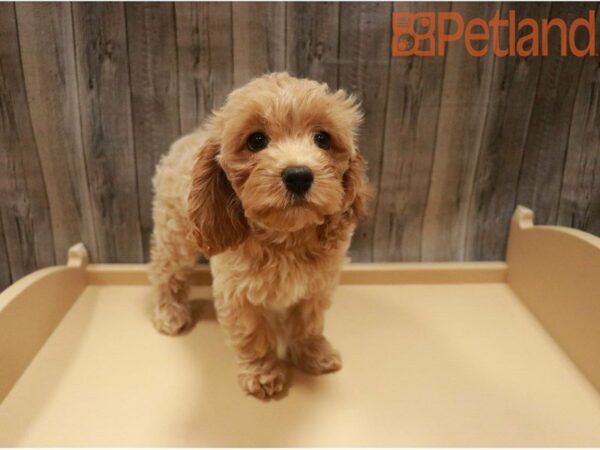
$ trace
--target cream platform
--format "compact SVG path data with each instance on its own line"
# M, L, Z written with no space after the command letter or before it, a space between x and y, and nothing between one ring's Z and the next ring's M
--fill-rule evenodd
M192 332L176 338L159 335L149 323L153 294L147 283L144 265L89 265L82 245L72 248L67 266L44 269L23 278L0 295L0 433L0 446L499 446L600 446L600 238L569 228L533 226L531 211L518 207L512 223L507 262L415 264L349 264L327 317L327 334L343 354L344 368L338 373L314 378L294 371L288 394L277 401L263 402L244 395L237 385L233 353L227 347L211 306L210 275L206 266L194 272L192 297L200 318Z

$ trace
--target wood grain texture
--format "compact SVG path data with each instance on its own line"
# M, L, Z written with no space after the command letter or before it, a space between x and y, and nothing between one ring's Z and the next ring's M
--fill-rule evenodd
M474 182L475 172L482 137L486 122L494 62L491 52L480 58L469 55L463 45L448 44L445 60L444 77L433 164L422 233L422 252L421 259L425 261L435 261L464 260L469 204ZM492 17L498 6L490 3L455 3L452 10L461 14L465 21L478 17L488 20Z
M574 107L570 125L568 145L564 171L562 178L562 183L557 223L567 226L581 229L600 236L600 167L600 65L597 58L586 58L577 87ZM600 6L597 10L596 35L596 42L600 42Z
M68 248L82 240L93 259L97 257L98 252L90 201L90 192L84 159L77 88L71 7L70 3L47 3L43 4L17 3L16 8L20 47L24 77L32 123L46 187L51 217L56 262L65 264Z
M464 258L470 260L491 259L504 259L510 221L516 205L517 186L521 162L524 154L525 144L535 100L537 81L539 77L542 62L541 58L508 57L496 59L492 75L491 89L486 114L487 118L479 146L477 163L467 219L466 253ZM515 3L503 3L501 17L507 19L509 10L515 10L518 22L526 17L549 18L550 5L537 3ZM508 37L506 31L502 36L503 42L508 43Z
M141 3L133 2L126 5L127 34L131 91L131 101L135 150L135 166L137 173L137 187L140 216L140 224L143 247L144 260L148 260L151 234L153 225L152 216L152 179L156 166L162 155L166 153L171 143L181 134L179 116L179 98L177 72L172 68L177 67L177 53L174 5L169 3Z
M84 149L91 193L93 215L98 244L99 259L103 261L124 262L142 261L143 256L132 124L130 79L124 5L117 3L73 3L73 9L78 86Z
M343 63L338 59L339 49L339 23L341 3L325 2L291 2L286 4L287 11L286 34L286 62L289 73L295 76L309 78L327 83L333 89L337 88L339 67Z
M0 292L6 288L12 283L11 270L9 256L7 247L5 239L6 235L3 230L2 210L0 207Z
M374 222L373 250L375 261L417 261L421 260L422 229L436 138L435 131L437 127L441 98L444 67L444 59L418 56L391 58L387 105L384 129L384 142L378 193L374 210ZM450 3L420 3L396 3L393 8L395 12L450 11ZM421 27L420 32L426 31Z
M357 95L361 102L365 117L360 136L360 149L368 163L368 175L374 187L379 187L384 141L384 124L386 120L388 97L389 71L391 48L391 25L392 3L349 3L340 3L340 38L339 87ZM373 214L357 228L349 254L352 259L358 261L372 261L375 221Z
M252 79L265 73L285 70L286 60L286 3L270 2L238 2L232 4L233 34L233 52L234 66L233 75L234 87L239 87Z
M520 18L564 18L569 23L599 5L590 3L402 3L333 2L177 3L1 3L0 13L0 288L39 267L65 261L67 247L83 240L95 262L140 262L148 257L151 229L151 180L157 162L173 140L199 126L214 109L221 106L232 89L265 72L286 70L295 75L327 82L332 89L343 88L359 97L366 115L359 142L376 192L369 218L357 229L349 255L355 261L426 261L503 259L509 221L517 202L533 208L540 223L557 223L600 234L600 71L597 57L559 56L558 33L551 32L549 57L473 57L466 54L462 41L449 44L443 57L391 57L392 11L456 11L466 20L476 17L491 18L499 9L504 18L512 8ZM580 49L587 42L581 32L576 37ZM501 34L501 48L507 45L507 33Z
M537 223L542 224L556 223L566 154L578 80L580 76L584 60L572 55L560 56L559 33L550 33L549 46L552 51L543 59L530 126L528 131L523 160L519 174L517 202L535 211ZM590 8L595 9L595 5L590 3L552 3L550 17L560 17L569 23L576 17L586 16ZM577 34L579 47L583 47L582 42Z
M199 126L212 110L221 106L227 95L233 89L233 43L232 20L232 5L228 3L175 3L176 14L179 82L181 132L187 133Z
M10 263L11 277L13 281L32 271L55 263L52 227L46 190L38 152L38 146L32 129L20 55L15 8L13 3L0 3L0 213L3 223L3 238Z

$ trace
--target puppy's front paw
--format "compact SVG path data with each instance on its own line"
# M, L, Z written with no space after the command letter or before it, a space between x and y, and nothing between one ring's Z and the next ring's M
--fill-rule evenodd
M188 329L192 322L192 317L191 312L188 306L177 303L166 303L168 304L157 305L157 306L154 312L154 324L157 330L165 334L172 336L177 335Z
M317 375L336 371L342 368L342 363L341 357L338 351L334 349L324 336L321 335L317 336L312 336L294 344L291 348L291 354L292 362L301 370L307 373Z
M268 399L273 397L282 392L284 388L286 380L286 372L285 368L282 364L278 363L277 364L268 366L248 364L244 364L239 375L239 381L243 390L249 394L262 399Z

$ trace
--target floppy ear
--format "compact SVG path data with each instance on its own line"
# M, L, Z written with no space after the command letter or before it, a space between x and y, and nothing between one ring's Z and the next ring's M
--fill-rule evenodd
M205 256L211 256L235 247L244 241L247 236L249 229L241 203L217 159L220 147L218 142L207 142L199 152L192 171L192 185L188 199L188 210L189 216L194 225L192 235Z
M349 215L351 220L356 223L363 219L367 213L368 203L372 195L372 189L368 182L366 175L366 163L361 154L356 153L343 177L343 182L345 190L345 202L344 209Z

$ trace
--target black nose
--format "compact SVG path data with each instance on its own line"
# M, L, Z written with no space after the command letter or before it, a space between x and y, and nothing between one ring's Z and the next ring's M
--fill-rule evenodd
M310 188L314 179L312 172L307 166L300 166L298 167L289 167L283 170L281 176L286 187L289 191L299 195L307 192Z

